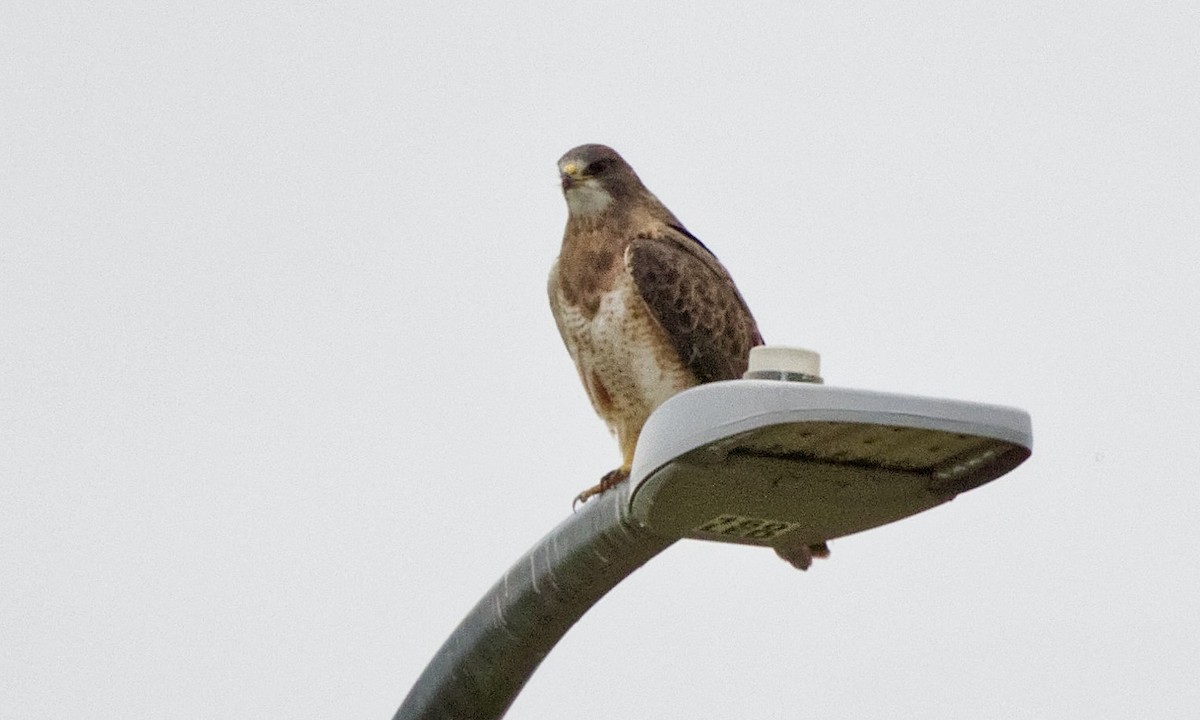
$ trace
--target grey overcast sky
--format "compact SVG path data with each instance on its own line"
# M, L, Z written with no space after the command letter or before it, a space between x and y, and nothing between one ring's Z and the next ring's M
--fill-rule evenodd
M512 707L510 718L1192 718L1200 716L1200 485L1196 465L1200 399L1200 13L1195 2L674 3L12 3L0 9L0 717L388 718L460 618L521 553L568 514L572 496L618 462L617 446L589 406L548 311L544 283L566 219L554 161L581 142L610 143L733 273L769 341L820 350L828 384L1018 405L1034 417L1035 455L1014 474L921 516L833 543L833 557L800 574L764 550L681 542L615 589L567 635Z

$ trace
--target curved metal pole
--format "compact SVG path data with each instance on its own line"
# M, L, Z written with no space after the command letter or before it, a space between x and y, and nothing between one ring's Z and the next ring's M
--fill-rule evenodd
M545 656L586 611L619 582L676 541L653 534L629 516L629 482L586 503L578 512L567 518L525 554L472 609L426 667L394 716L394 720L485 718L501 718Z

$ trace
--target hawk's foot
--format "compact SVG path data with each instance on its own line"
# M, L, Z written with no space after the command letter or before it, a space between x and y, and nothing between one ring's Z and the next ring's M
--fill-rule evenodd
M573 501L572 509L574 510L578 504L585 502L592 497L608 490L629 479L629 469L617 468L607 473L603 476L598 484L581 492Z

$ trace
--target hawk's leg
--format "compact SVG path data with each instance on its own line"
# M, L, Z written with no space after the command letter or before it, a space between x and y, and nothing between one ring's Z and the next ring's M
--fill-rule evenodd
M617 427L617 434L623 457L623 462L621 466L605 474L597 485L586 489L577 496L573 502L573 510L580 502L585 502L592 497L613 488L629 479L635 449L640 429L640 423L636 431L630 432L624 428Z

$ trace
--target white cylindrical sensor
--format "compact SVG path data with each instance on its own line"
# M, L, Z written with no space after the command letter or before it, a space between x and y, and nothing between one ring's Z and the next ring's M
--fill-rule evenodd
M820 368L820 356L817 352L797 347L763 345L752 348L750 352L748 368L743 377L747 379L774 379L800 381L821 383Z

